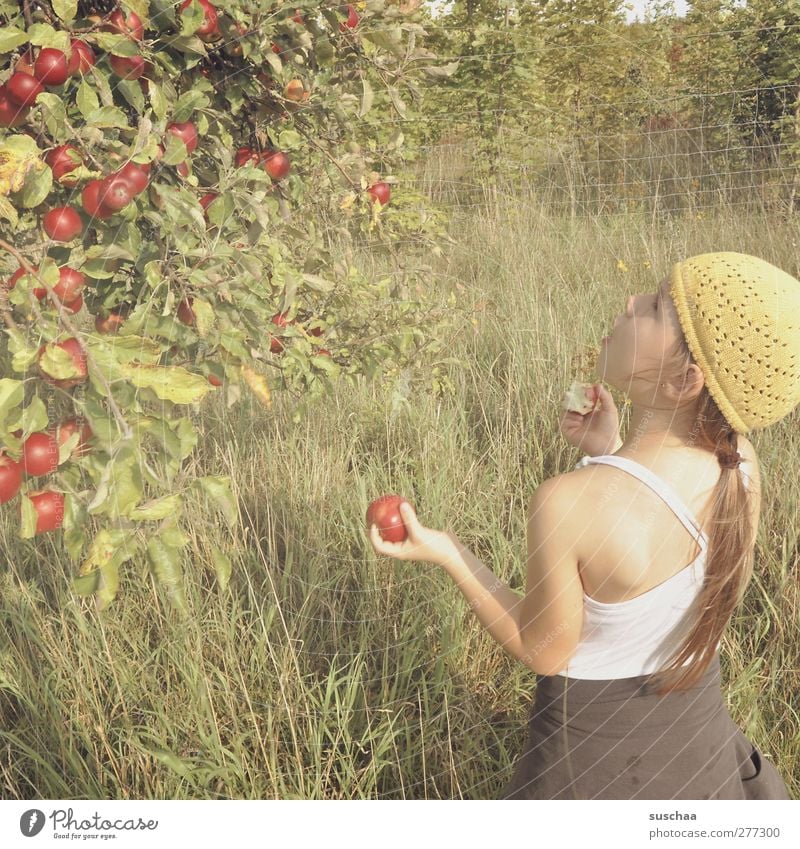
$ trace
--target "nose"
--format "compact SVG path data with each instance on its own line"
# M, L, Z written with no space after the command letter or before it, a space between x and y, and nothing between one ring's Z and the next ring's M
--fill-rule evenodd
M626 314L630 317L632 316L634 296L632 294L628 300L626 306Z

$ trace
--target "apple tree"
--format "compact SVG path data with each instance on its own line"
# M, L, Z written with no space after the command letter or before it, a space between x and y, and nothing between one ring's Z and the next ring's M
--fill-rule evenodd
M232 527L237 510L225 476L192 477L188 463L199 436L191 415L214 392L230 407L249 392L268 409L277 391L292 399L299 422L309 402L342 379L354 382L444 358L452 311L439 307L426 268L406 258L430 250L444 233L442 217L418 213L394 171L403 161L402 133L388 130L377 145L365 116L389 104L404 117L411 115L434 57L419 45L424 35L412 5L379 0L337 5L298 0L290 7L261 0L21 0L0 0L0 505L18 511L20 537L62 529L76 591L106 606L117 594L124 564L142 556L179 611L185 609L182 581L182 507L190 490L202 493ZM395 265L376 278L360 271L351 251L368 243ZM227 584L231 563L216 549L213 564L221 586Z

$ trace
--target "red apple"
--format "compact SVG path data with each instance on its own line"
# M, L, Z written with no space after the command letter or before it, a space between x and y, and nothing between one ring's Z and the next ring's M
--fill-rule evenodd
M65 144L56 147L50 151L45 157L45 161L50 167L53 173L54 180L68 186L74 185L76 181L76 177L67 177L68 174L78 168L82 162L82 158L79 149L73 145Z
M218 17L215 7L207 0L197 0L203 11L204 17L201 23L195 33L201 40L206 41L216 40L221 34L218 23ZM193 0L183 0L180 7L181 11L185 10Z
M180 321L189 326L194 325L196 318L192 308L193 299L190 297L182 300L179 304L177 311L177 316Z
M74 77L86 74L90 68L96 64L96 60L94 52L91 46L81 39L73 39L71 42L72 53L69 62L68 68L70 75Z
M67 206L65 207L57 207L48 211L43 217L43 227L47 235L55 241L68 242L79 236L83 231L83 224L79 214L74 207Z
M64 493L47 490L41 491L28 492L27 496L33 504L37 514L36 533L48 532L59 528L63 525L64 511Z
M125 180L130 188L131 194L139 194L147 188L149 181L150 164L141 164L130 161L121 168L113 175Z
M241 167L250 162L254 164L258 164L260 158L258 152L255 151L248 147L240 147L237 151L235 157L235 163L237 167Z
M176 166L176 170L179 175L183 178L188 177L189 173L189 168L188 163L184 161L180 163Z
M66 389L85 382L88 374L86 355L79 341L74 337L70 337L58 343L53 342L47 343L39 348L37 359L40 374L45 381L60 388ZM41 364L41 360L45 350L57 347L67 352L71 357L75 372L74 376L66 378L55 378L44 371Z
M109 17L107 23L101 27L101 31L110 32L115 32L133 39L140 42L143 38L144 30L143 24L140 18L135 12L131 12L126 16L121 9L116 9Z
M27 273L24 268L20 267L11 276L5 284L9 291L14 288L18 280ZM44 292L46 295L46 290L36 288L32 291L40 301L44 295L37 294L37 292ZM38 266L31 266L36 273L39 269Z
M0 87L0 127L15 128L24 123L27 118L31 108L26 106L21 106L9 97L6 84Z
M62 301L63 308L67 311L73 314L79 312L83 305L83 299L81 295L78 295L75 299L69 302Z
M21 465L27 476L39 476L55 471L59 463L59 453L58 444L52 434L43 432L38 432L30 435L23 444Z
M13 67L13 71L34 75L34 68L35 60L31 49L30 47L20 55Z
M209 374L207 379L210 384L216 387L222 386L222 381L217 376L213 374Z
M135 80L140 78L147 71L147 63L143 56L137 55L126 57L111 54L109 58L110 65L113 71L118 77L128 80Z
M348 28L352 29L356 27L359 21L359 17L355 9L352 4L347 4L348 17L346 22L340 22L340 31L345 32Z
M366 518L368 529L373 524L377 525L380 535L384 540L392 542L401 542L407 538L407 532L399 508L400 503L408 500L399 495L383 495L371 503L367 510Z
M172 123L167 126L166 131L173 134L183 141L189 154L190 154L196 149L198 141L198 136L196 126L191 122L185 122Z
M126 179L117 175L112 175L100 181L101 185L98 190L98 200L100 204L108 210L115 212L121 210L131 201L133 192L129 183Z
M20 488L22 479L22 465L0 451L0 503L4 503L10 500L16 495Z
M104 188L103 180L92 180L83 187L82 194L82 201L84 209L91 218L108 219L113 215L113 210L110 210L101 203L100 197L100 193Z
M70 456L78 457L83 456L89 453L89 449L87 445L88 441L93 437L93 433L88 423L82 418L71 417L56 425L52 425L48 430L55 438L59 447L62 447L73 434L78 433L80 434L78 443Z
M262 154L265 170L274 180L279 181L283 179L288 175L290 168L290 161L287 155L279 150Z
M375 183L368 188L367 191L373 202L378 201L383 207L390 201L391 190L388 183L380 181Z
M53 291L61 301L66 302L74 301L81 294L86 282L85 274L68 266L64 266L59 269L59 282L53 287Z
M6 84L6 88L8 96L11 100L19 106L30 107L34 105L35 101L39 94L45 91L44 86L33 76L29 74L20 72L14 72Z
M95 328L98 333L106 334L111 333L116 333L124 323L125 317L121 312L115 310L111 310L108 315L104 317L98 314L95 319Z
M34 75L39 82L47 86L59 86L66 82L69 75L69 64L66 54L60 50L53 48L42 48L39 53L34 65Z

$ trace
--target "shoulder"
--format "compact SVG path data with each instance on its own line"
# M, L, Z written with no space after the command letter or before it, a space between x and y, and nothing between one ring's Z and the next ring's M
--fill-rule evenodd
M555 510L563 511L573 509L577 503L586 497L593 470L596 466L589 465L579 469L557 475L543 481L535 490L530 500L529 515L538 510L545 510L549 512Z

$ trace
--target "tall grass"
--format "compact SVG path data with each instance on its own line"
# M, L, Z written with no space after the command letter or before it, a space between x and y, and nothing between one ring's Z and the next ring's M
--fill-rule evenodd
M542 480L571 469L579 455L558 434L559 401L573 374L572 357L604 333L630 293L652 289L674 259L709 250L740 250L757 254L797 275L798 221L743 215L730 207L702 216L554 217L543 212L531 192L511 182L486 191L481 201L452 199L454 247L434 261L442 303L454 286L475 315L451 341L453 396L437 397L425 388L425 374L404 405L393 407L391 382L340 389L297 426L280 398L270 413L247 402L229 411L213 400L203 409L196 472L231 475L241 517L233 534L198 502L187 507L191 539L185 577L190 618L180 621L141 563L128 565L119 598L103 615L68 590L71 567L56 534L17 541L15 510L0 510L0 790L4 798L492 798L507 780L524 740L535 677L492 642L448 577L434 566L375 557L364 531L365 506L379 493L400 492L412 500L424 525L452 529L496 574L521 593L524 587L525 507ZM731 716L780 769L794 798L800 797L798 533L797 414L753 436L763 468L762 518L753 581L722 642L723 678ZM211 566L211 543L224 548L235 566L227 592L218 589ZM430 156L419 184L440 191L448 165ZM619 397L625 433L628 412Z

